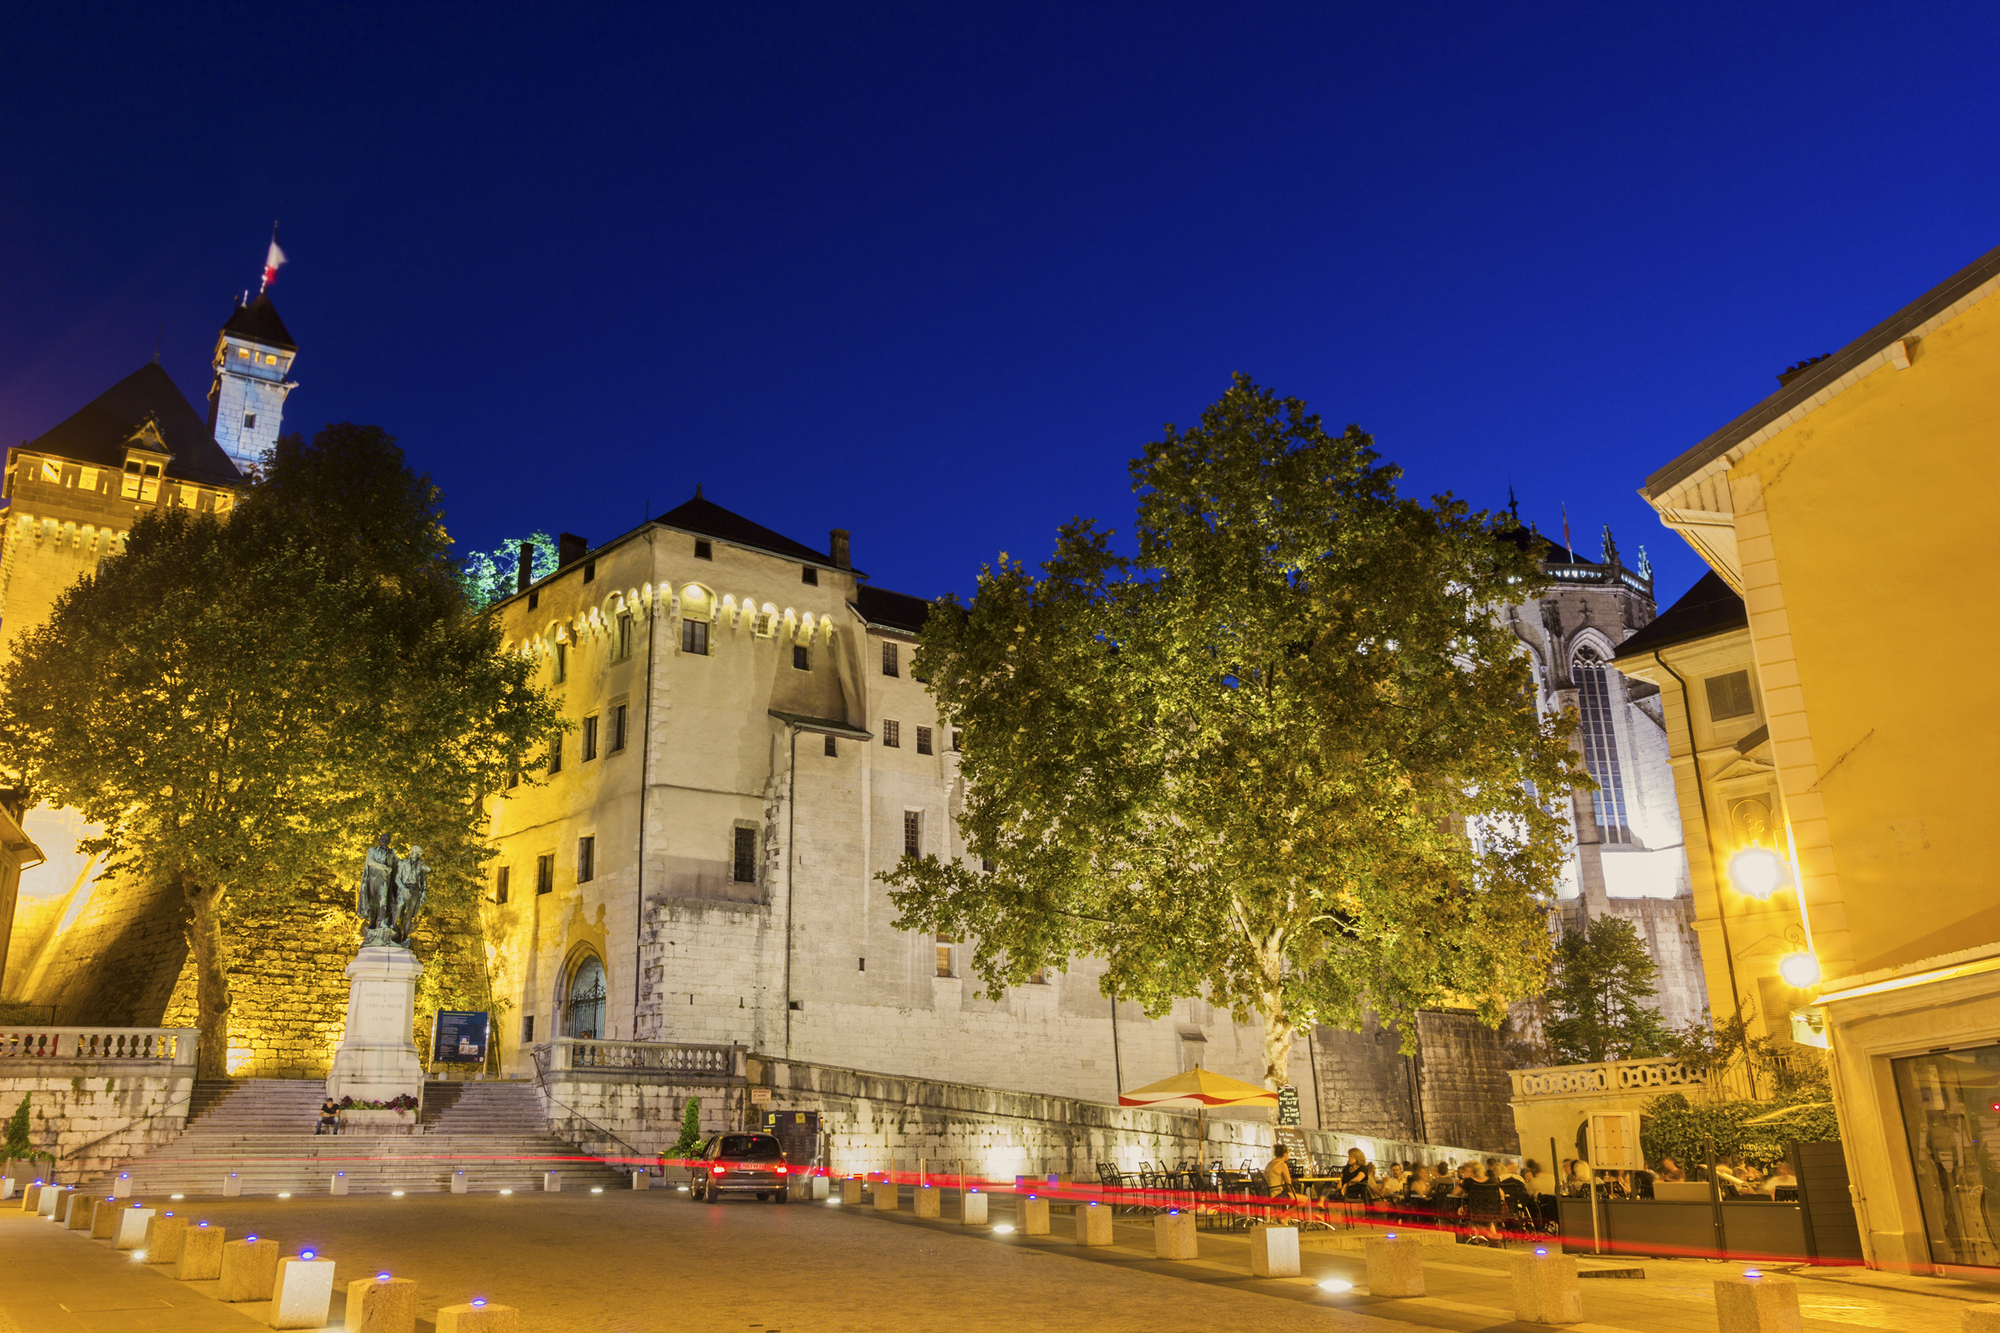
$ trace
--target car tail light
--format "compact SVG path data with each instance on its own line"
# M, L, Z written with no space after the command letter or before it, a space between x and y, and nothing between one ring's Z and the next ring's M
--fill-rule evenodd
M713 1175L720 1176L725 1174L726 1167L721 1166L716 1166L712 1168Z

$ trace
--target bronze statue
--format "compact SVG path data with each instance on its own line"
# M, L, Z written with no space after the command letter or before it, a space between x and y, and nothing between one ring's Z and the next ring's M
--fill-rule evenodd
M381 833L365 855L356 909L363 923L363 946L406 947L427 896L428 868L421 859L421 848L412 846L409 857L400 859L393 850L389 833Z

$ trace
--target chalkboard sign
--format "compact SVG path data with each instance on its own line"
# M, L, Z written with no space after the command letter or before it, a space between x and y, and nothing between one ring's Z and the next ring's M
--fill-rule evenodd
M1293 1163L1292 1170L1295 1177L1307 1174L1312 1161L1310 1149L1303 1131L1296 1126L1281 1126L1276 1129L1275 1138L1277 1143L1287 1148L1289 1160Z
M1296 1087L1288 1085L1279 1089L1278 1114L1277 1123L1282 1126L1296 1126L1302 1124L1299 1095Z
M433 1030L433 1063L483 1064L486 1059L491 1015L487 1012L438 1011Z

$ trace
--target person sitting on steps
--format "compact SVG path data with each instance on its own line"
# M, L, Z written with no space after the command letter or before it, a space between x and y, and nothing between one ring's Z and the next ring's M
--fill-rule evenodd
M340 1108L334 1099L329 1095L324 1101L320 1109L316 1134L335 1134L339 1133Z

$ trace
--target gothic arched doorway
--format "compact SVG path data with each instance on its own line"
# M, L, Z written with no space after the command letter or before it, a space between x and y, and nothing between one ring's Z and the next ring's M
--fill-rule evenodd
M586 952L576 960L568 976L561 1008L563 1037L588 1039L602 1039L604 1035L605 1004L607 991L605 970L597 954Z

